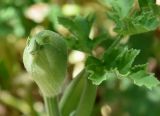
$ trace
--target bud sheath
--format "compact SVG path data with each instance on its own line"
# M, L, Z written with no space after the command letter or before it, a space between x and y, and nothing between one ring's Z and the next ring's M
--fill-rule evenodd
M23 58L24 65L27 71L31 74L32 78L37 84L41 91L44 96L46 96L51 97L56 95L59 93L65 77L67 66L67 47L64 39L59 35L53 32L48 30L44 30L28 40L27 45L24 51Z

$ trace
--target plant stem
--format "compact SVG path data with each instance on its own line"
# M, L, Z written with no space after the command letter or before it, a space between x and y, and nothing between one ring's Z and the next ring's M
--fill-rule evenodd
M107 52L111 52L113 48L117 47L118 46L120 41L121 41L122 36L118 36L118 37L111 45L107 50Z
M60 110L63 116L69 116L71 112L74 112L72 111L76 110L76 108L78 105L79 101L81 97L81 95L83 91L85 84L86 78L87 78L84 70L83 70L77 75L78 76L74 78L69 85L65 90L65 91L62 97L59 106L60 104Z
M57 101L57 97L56 96L52 97L47 97L45 96L44 98L46 110L47 112L47 116L60 116L60 114Z
M92 82L86 78L86 83L85 88L82 94L79 104L75 113L75 116L90 116L93 108L96 96L97 86L92 84Z

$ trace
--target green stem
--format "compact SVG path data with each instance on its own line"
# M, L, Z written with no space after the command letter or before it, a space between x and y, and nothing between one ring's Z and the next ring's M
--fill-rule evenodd
M57 97L56 96L54 97L47 97L45 96L44 98L46 110L47 112L47 116L60 116L60 114L57 101Z
M92 82L86 78L86 83L85 88L82 94L79 104L75 113L75 116L90 116L93 108L96 96L97 86L92 84Z
M113 49L114 48L118 46L121 40L122 36L118 36L118 37L111 45L107 50L107 52L111 52Z
M76 108L78 105L79 101L81 97L81 95L83 91L85 83L86 77L87 79L84 69L78 76L74 78L66 89L61 99L60 104L60 110L62 114L62 116L69 116L71 112L74 112L72 111L76 110Z

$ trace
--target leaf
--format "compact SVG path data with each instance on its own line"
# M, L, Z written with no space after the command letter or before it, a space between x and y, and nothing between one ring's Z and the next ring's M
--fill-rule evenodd
M111 6L114 10L115 11L118 13L119 17L123 17L127 16L132 8L134 1L135 0L103 0L105 4L106 3L110 8Z
M90 58L89 56L86 62L87 69L90 74L92 74L88 78L92 80L94 84L99 85L103 81L112 76L108 76L110 75L119 75L116 77L121 77L123 75L127 75L129 71L136 56L138 55L139 51L137 50L132 49L128 50L128 48L124 47L126 48L120 47L116 47L118 48L113 48L110 52L106 51L103 56L102 59L98 59L94 57L90 56ZM116 73L119 72L121 73Z
M103 58L105 64L107 68L113 67L114 66L113 61L115 61L117 57L122 55L123 53L124 55L124 50L123 52L122 48L113 48L111 52L108 52L108 50L104 53Z
M91 80L93 84L98 85L99 85L104 81L105 81L108 75L107 72L108 74L107 69L106 71L102 62L100 62L102 61L92 56L90 56L87 58L86 65L86 69L89 74L90 74L88 78L89 79Z
M147 65L145 64L132 66L134 61L136 57L139 53L139 50L133 49L129 49L126 47L121 46L116 44L116 42L114 42L106 51L101 59L96 58L92 56L88 57L86 63L86 69L90 74L91 75L87 78L93 81L91 82L96 85L100 85L103 81L113 78L122 79L129 79L133 81L134 83L135 84L139 86L145 86L145 87L150 89L151 88L158 85L159 83L159 82L154 76L152 73L148 73L146 69Z
M144 11L141 13L137 13L134 15L123 20L122 21L121 23L117 22L115 23L119 23L115 29L115 31L124 35L131 35L135 34L142 33L154 30L159 26L159 22L157 18L149 11Z
M73 19L66 18L60 17L58 18L60 25L61 23L64 27L68 28L71 33L77 37L77 39L85 39L89 37L89 35L93 21L94 21L94 15L93 17L91 16L87 16L86 18L80 17L82 16L78 16Z
M61 24L65 27L70 31L72 35L69 36L71 37L67 37L72 39L67 42L70 42L68 43L74 46L71 47L77 50L84 51L88 53L91 53L92 49L94 45L93 46L93 42L89 37L89 36L91 29L95 16L93 15L88 15L88 16L84 18L85 17L78 16L73 19L59 17L59 19L58 19L60 24ZM73 45L73 43L77 43L75 44Z
M50 8L48 16L49 21L51 22L54 28L56 28L58 24L58 17L61 16L62 16L62 14L60 6L56 5L57 4L54 4L50 5Z
M91 82L96 85L100 85L105 79L106 81L106 76L107 76L105 71L102 69L98 67L93 65L92 67L92 71L89 67L90 70L87 71L90 73L90 76L87 78L93 81ZM96 69L96 67L97 67L97 68Z
M117 58L115 61L115 68L116 66L118 70L123 74L127 73L128 71L131 67L136 57L139 53L139 50L132 49L124 48L124 50L123 54L122 54L118 57Z
M79 37L80 39L84 39L89 37L90 29L92 27L90 27L88 22L87 19L85 19L79 16L77 16L76 18L75 16L74 22L77 27L78 32L79 30L78 34L79 32Z
M159 83L160 85L160 83L154 76L154 74L150 73L152 74L145 72L147 71L141 70L139 71L138 71L129 75L129 78L133 80L134 84L138 85L139 86L145 86L145 87L150 89L157 86Z
M113 20L116 24L115 31L116 32L121 35L131 35L135 34L142 33L154 30L160 25L160 21L156 12L155 13L155 9L157 9L157 6L151 2L148 2L141 5L139 6L146 6L139 9L141 10L133 9L132 13L129 9L128 12L126 15L121 15L120 10L120 8L118 11L117 7L119 7L119 6L115 4L113 5L111 10L108 14L109 18ZM123 7L125 8L124 5ZM121 0L117 0L119 1Z
M127 73L128 71L131 67L133 62L134 62L135 58L139 53L139 51L134 49L130 49L130 51L127 47L123 48L120 47L116 48L115 48L111 50L113 51L108 53L107 50L104 54L103 59L105 64L108 69L110 69L111 66L113 69L116 68L123 74Z
M73 20L67 18L59 17L58 20L60 24L61 24L68 29L70 29L68 30L72 32L70 33L72 33L76 36L78 36L78 31L75 29L77 28L74 22L75 21L71 21Z
M100 60L92 56L88 57L88 58L86 62L86 68L88 73L90 73L90 76L88 77L91 81L92 79L93 84L98 85L101 83L102 83L102 81L106 80L106 77L104 67Z
M136 65L133 67L132 68L130 73L128 77L126 78L131 78L129 79L133 80L134 84L138 85L139 86L145 86L145 87L150 89L158 85L159 83L160 85L160 82L155 78L153 73L148 73L147 70L147 65L145 64L141 65Z

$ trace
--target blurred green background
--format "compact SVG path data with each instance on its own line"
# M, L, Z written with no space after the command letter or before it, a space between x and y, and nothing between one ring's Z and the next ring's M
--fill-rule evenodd
M31 36L40 31L44 29L48 29L59 33L65 36L69 34L68 30L58 23L57 17L61 16L68 17L74 17L78 15L86 16L90 13L95 13L96 17L95 23L94 23L91 35L98 35L103 33L107 33L106 37L113 37L117 34L113 31L114 23L108 19L106 13L108 9L104 1L100 0L0 0L0 116L44 116L44 109L43 100L36 85L31 81L30 76L25 70L22 61L23 50L26 44L26 40L30 34ZM140 88L132 84L126 80L115 80L113 79L103 83L99 88L97 94L95 105L92 116L160 116L160 87L156 87L151 90L142 87ZM149 62L149 71L154 72L157 78L160 79L160 28L158 28L154 31L145 33L131 36L126 38L128 41L128 46L135 48L142 50L136 61L135 64ZM71 80L84 66L85 54L81 52L73 50L69 50L68 80ZM94 51L98 53L101 52L101 47ZM102 46L109 44L104 42Z

